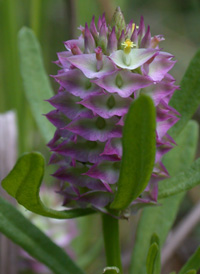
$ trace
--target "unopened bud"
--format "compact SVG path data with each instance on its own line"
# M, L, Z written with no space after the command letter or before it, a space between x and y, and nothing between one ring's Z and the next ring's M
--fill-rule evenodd
M114 14L112 19L111 22L111 27L114 27L115 25L116 32L120 37L122 30L125 30L126 28L126 24L123 13L122 12L120 8L121 7L117 7Z

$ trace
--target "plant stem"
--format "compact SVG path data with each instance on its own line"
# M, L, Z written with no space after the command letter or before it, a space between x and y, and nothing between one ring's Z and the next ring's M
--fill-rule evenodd
M35 33L35 35L39 38L41 27L41 12L42 4L41 0L32 0L31 5L31 27Z
M3 66L1 74L3 78L3 85L0 89L1 89L0 93L1 101L4 100L4 105L0 107L2 107L1 112L9 109L17 108L19 103L19 97L21 96L20 91L19 83L19 79L18 55L16 41L16 34L18 25L18 21L16 15L16 10L17 8L16 1L10 0L0 1L0 16L1 34L0 32L1 40L1 50Z
M102 217L103 230L104 240L105 249L107 264L107 266L111 267L112 266L118 267L120 271L120 274L122 274L122 268L120 251L119 234L119 227L118 220L106 214L103 214ZM113 272L109 271L109 273L117 274L115 273L117 272L113 270Z

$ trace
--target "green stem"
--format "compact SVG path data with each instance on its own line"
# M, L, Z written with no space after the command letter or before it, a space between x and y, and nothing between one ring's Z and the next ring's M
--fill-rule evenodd
M16 40L16 34L18 25L18 21L16 15L16 10L17 8L16 1L10 0L0 1L0 23L1 27L0 31L1 41L1 52L2 56L1 56L3 63L3 67L1 72L3 79L3 86L1 86L0 94L4 101L4 105L0 111L4 111L10 109L17 108L19 102L19 98L20 94L17 92L20 92L19 83L19 73L18 60L17 56L18 56Z
M32 0L31 7L31 27L33 30L36 36L39 38L41 26L41 12L42 4L41 0Z
M103 214L102 216L103 230L104 240L105 250L107 262L107 266L109 267L114 266L120 269L120 274L122 274L121 254L120 253L119 233L119 227L118 220L106 214ZM111 271L113 270L109 271L109 274L116 274L116 272L115 270Z

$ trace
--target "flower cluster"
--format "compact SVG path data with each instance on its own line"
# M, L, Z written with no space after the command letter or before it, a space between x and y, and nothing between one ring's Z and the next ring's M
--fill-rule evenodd
M53 153L49 163L57 163L60 167L53 175L63 183L60 192L64 197L64 205L68 207L83 207L90 206L102 211L113 201L119 175L120 161L122 157L122 146L121 142L124 119L131 103L142 93L151 96L155 104L157 114L156 141L157 150L154 169L149 184L143 193L132 204L157 202L157 182L168 176L168 172L161 162L162 156L173 147L174 141L166 132L177 122L177 111L168 105L169 101L177 87L174 79L168 72L174 66L173 56L159 48L159 44L164 38L160 35L151 37L150 27L145 28L144 21L142 16L138 27L133 21L126 25L122 14L118 8L115 14L111 25L106 24L105 15L100 17L96 26L94 16L89 27L86 22L85 27L80 27L81 34L79 38L65 42L66 51L58 53L58 60L56 64L61 67L54 79L60 84L59 92L47 101L56 108L45 116L57 127L54 137L48 144Z

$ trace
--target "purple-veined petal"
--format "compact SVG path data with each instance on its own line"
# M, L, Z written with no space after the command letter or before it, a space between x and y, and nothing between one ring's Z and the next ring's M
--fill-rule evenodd
M65 157L62 155L56 154L58 153L53 153L50 158L49 162L48 163L49 165L53 164L57 164L57 165L59 164L61 166L65 166L67 165L65 164L70 165L72 161L70 157Z
M88 27L87 22L85 25L84 40L85 53L90 53L94 52L95 46L95 42L93 37Z
M101 155L101 152L102 154L104 148L104 144L99 142L95 142L87 141L81 138L77 138L79 139L74 143L66 141L63 142L56 147L51 150L54 151L62 155L70 157L81 162L99 163L99 162L107 160L110 161L116 161L118 160L116 156L114 155Z
M157 162L154 167L152 175L155 176L160 176L162 179L162 177L165 178L169 177L169 174L166 168L161 161L159 162Z
M75 119L80 116L83 117L92 117L92 112L89 110L82 107L80 106L82 105L77 104L78 100L75 96L73 96L66 92L60 92L48 100L51 104L52 105L58 109L53 111L48 114L47 113L47 117L53 124L53 116L56 116L56 124L58 124L60 118L60 123L64 118L64 121L68 121L65 118L65 116L71 120ZM65 126L59 126L60 128Z
M132 95L134 91L148 86L152 84L152 80L148 77L135 73L133 73L127 70L121 70L115 72L111 74L98 79L91 81L103 88L110 93L118 93L120 97L126 98Z
M157 123L157 128L156 130L159 137L161 139L167 132L179 119L179 118L175 116L169 115L168 119L167 117L166 120L158 122Z
M122 156L122 146L121 139L119 138L111 138L113 139L109 139L106 143L104 150L101 154L102 155L116 155L120 160Z
M67 141L75 141L76 139L76 135L69 131L61 128L60 128L56 130L54 136L47 145L48 145L48 147L52 149L58 145L59 142L60 144L60 139Z
M87 140L92 141L97 141L104 142L111 138L120 138L122 135L122 127L120 126L115 126L118 121L117 117L113 117L109 119L104 120L103 118L99 117L91 119L78 119L72 122L66 126L66 129L80 136L81 136Z
M151 43L151 39L150 26L148 26L147 31L142 40L140 46L140 48L149 48Z
M95 23L95 16L93 16L90 26L90 31L93 36L96 41L98 37L98 34Z
M54 76L55 80L70 93L83 99L88 96L100 91L101 90L98 86L93 83L87 78L85 76L80 70L76 69L71 69L73 70L69 70L61 74Z
M84 40L82 36L81 36L77 39L75 39L69 40L65 42L64 43L65 46L70 52L71 50L74 46L75 44L83 53L84 49Z
M151 48L158 48L158 44L162 41L163 41L166 39L162 36L164 35L157 35L151 38Z
M109 56L112 52L113 52L117 50L117 46L118 42L116 36L115 28L114 26L108 40L108 46L107 48Z
M90 176L82 175L82 174L86 172L89 169L84 165L80 164L76 164L76 167L62 167L57 170L53 175L56 178L63 181L67 181L66 182L78 187L87 187L88 189L106 191L107 193L108 189L100 180L89 177ZM110 191L112 191L111 188Z
M138 32L136 27L135 25L134 30L132 34L130 39L134 44L138 45L138 36L137 32Z
M158 105L161 100L164 100L165 102L165 97L169 97L173 95L174 91L179 87L170 83L166 83L160 82L159 83L155 83L148 87L144 88L141 92L145 94L151 96L155 103L155 105Z
M144 20L143 16L141 16L140 21L138 32L138 37L139 35L140 39L145 35L145 29Z
M113 94L113 95L101 93L96 95L87 97L86 99L78 103L89 109L96 115L96 114L106 119L111 117L115 115L120 116L121 116L125 115L128 111L128 109L133 99L129 98L125 98L122 100L117 94Z
M97 69L97 65L96 54L94 53L90 54L87 54L72 56L68 58L68 61L77 68L79 68L85 75L87 77L90 79L93 78L99 78L110 73L111 73L116 70L116 68L111 60L107 59L109 58L105 56L103 56L102 61L102 67L98 72Z
M45 115L50 122L56 127L58 128L62 128L66 126L70 121L61 111L57 110L54 110Z
M113 199L113 195L110 194L112 193L105 192L95 191L91 191L89 192L81 195L81 196L78 201L85 202L87 205L88 203L96 207L104 207L110 203L111 203Z
M167 145L169 146L161 146L157 147L156 152L156 157L155 161L156 163L161 161L162 158L164 154L168 153L173 147L172 145Z
M68 59L68 57L72 56L72 53L69 51L65 51L57 53L58 59L57 65L58 65L63 68L65 69L69 69L71 65L67 59Z
M179 116L181 116L181 114L175 109L169 105L163 100L161 100L158 106L159 109L166 110L168 111L168 113Z
M130 53L128 54L127 54L122 50L115 51L115 52L110 55L110 59L119 67L125 69L132 70L137 68L141 66L158 53L158 50L154 49L132 49Z
M173 67L176 62L177 61L171 61L170 58L165 56L166 55L158 54L149 65L147 61L147 63L143 65L143 70L145 74L152 78L153 81L161 81L165 76L168 71Z
M93 178L99 179L103 182L110 184L114 184L118 181L119 175L119 170L120 166L119 162L108 162L104 161L106 162L102 162L99 164L94 165L85 173L84 174L89 176Z
M107 48L108 39L107 36L108 30L106 22L102 24L99 32L98 46L99 46L104 50L108 49Z

